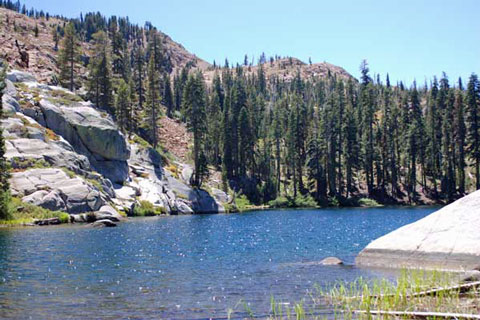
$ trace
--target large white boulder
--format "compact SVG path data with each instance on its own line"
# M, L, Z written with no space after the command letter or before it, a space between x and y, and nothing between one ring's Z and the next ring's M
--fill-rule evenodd
M130 150L124 137L112 121L90 106L56 106L45 100L41 100L40 105L48 127L74 145L74 146L80 142L87 148L90 153L100 156L107 160L115 160L126 161L130 155Z
M480 191L476 191L416 222L400 228L370 243L357 257L356 263L360 265L387 267L401 267L454 270L480 270Z

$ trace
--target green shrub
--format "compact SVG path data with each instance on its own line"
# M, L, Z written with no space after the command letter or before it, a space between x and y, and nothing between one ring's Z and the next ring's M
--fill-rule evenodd
M338 198L336 197L332 197L334 198L331 198L329 202L329 206L338 207L340 206L340 202Z
M60 212L59 218L62 224L63 223L68 223L70 220L70 215L68 213L64 212Z
M23 202L18 198L12 197L8 205L9 216L8 220L1 220L0 224L16 225L28 223L32 223L35 219L40 219L59 218L62 223L67 223L70 221L70 217L68 213L59 211L53 211L31 204Z
M298 195L294 200L294 205L295 207L306 208L313 208L318 207L318 205L316 201L309 195Z
M289 198L281 196L280 196L273 200L269 202L268 203L270 207L275 208L314 208L318 207L318 205L316 201L309 195L299 195L295 198Z
M362 198L358 200L358 204L361 206L370 207L377 207L381 206L376 200L368 198Z
M268 205L273 208L285 208L290 207L290 202L287 198L282 196L278 196L277 198L268 202Z
M155 207L152 203L148 201L142 200L143 201L139 201L139 204L134 206L133 215L136 216L154 216L164 214L166 214L166 209L163 207Z
M231 203L227 203L223 204L223 205L226 213L235 213L239 211L235 204Z
M247 210L248 209L252 207L252 205L248 199L245 195L239 195L235 200L236 206L239 211Z

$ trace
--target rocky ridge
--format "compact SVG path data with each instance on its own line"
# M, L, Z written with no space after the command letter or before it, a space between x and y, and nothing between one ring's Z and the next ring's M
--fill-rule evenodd
M117 128L113 119L90 103L84 101L73 93L62 88L38 83L33 75L19 71L12 71L7 74L7 85L3 98L4 113L8 118L0 120L6 140L6 155L14 171L11 178L12 194L27 202L52 210L60 210L70 213L72 221L85 222L107 219L117 221L123 218L116 211L131 214L140 201L147 201L167 214L213 213L224 212L223 204L215 199L228 199L228 195L222 194L213 197L205 191L191 188L181 174L178 178L163 168L162 158L155 149L128 140ZM188 169L188 165L179 163L181 170Z

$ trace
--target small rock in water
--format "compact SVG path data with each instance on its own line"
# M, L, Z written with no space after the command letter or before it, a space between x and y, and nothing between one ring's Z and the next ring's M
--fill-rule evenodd
M98 220L93 223L92 224L93 227L115 227L118 225L112 221L107 219L102 219L104 220Z
M319 263L322 265L343 265L343 261L338 258L334 257L328 257L324 259Z

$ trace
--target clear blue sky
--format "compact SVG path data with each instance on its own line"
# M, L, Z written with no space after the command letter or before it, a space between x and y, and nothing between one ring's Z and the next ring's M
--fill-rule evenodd
M78 17L80 12L99 11L105 15L129 16L131 21L140 24L149 21L193 53L210 62L223 62L226 56L232 62L242 62L245 54L258 58L263 51L268 55L295 56L306 62L310 56L314 62L326 61L343 67L355 76L359 75L358 67L362 59L368 59L372 73L380 73L383 77L388 71L392 81L402 80L410 84L415 77L422 85L425 79L445 71L451 80L456 80L457 76L468 77L471 72L480 73L480 0L404 0L400 1L340 0L323 1L319 0L262 0L162 0L88 0L76 1L54 0L26 0L27 6L70 17Z

